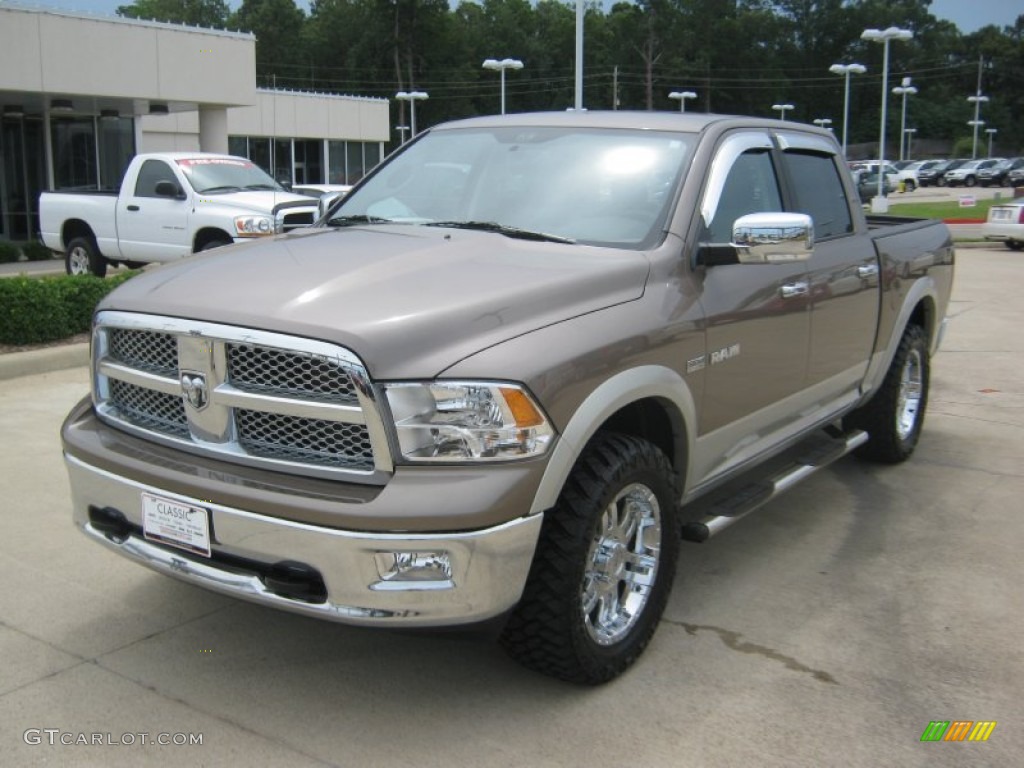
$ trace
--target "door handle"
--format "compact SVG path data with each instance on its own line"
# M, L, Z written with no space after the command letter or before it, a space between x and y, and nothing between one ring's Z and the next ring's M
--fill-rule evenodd
M867 265L858 266L857 273L860 278L868 278L877 276L879 269L876 264L867 264Z
M135 212L140 210L139 206L137 205L131 204L127 206L127 210L130 211Z
M807 282L800 282L796 283L783 285L780 290L783 298L792 298L802 296L806 296L809 292L809 286Z

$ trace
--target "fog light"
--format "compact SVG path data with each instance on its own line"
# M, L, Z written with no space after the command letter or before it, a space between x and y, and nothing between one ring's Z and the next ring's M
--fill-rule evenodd
M374 554L377 570L381 581L371 585L372 589L381 590L449 589L454 587L450 557L447 552L382 552Z

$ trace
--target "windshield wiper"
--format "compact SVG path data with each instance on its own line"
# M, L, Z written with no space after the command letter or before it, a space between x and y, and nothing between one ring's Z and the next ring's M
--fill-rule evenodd
M236 191L240 191L240 188L236 185L223 185L221 186L215 186L204 189L199 191L199 194L205 194L213 192Z
M245 187L246 190L263 190L284 191L282 188L268 184L264 183L260 183L258 184L252 184Z
M350 215L333 217L327 221L328 225L334 227L343 227L354 226L362 224L379 224L394 223L389 219L361 214L356 215Z
M497 233L512 238L535 241L553 242L567 244L575 244L575 239L552 234L532 231L494 222L478 221L440 221L423 224L426 226L455 228Z

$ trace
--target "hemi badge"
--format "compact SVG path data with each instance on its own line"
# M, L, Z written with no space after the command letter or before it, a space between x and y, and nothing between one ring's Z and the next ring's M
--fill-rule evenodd
M706 355L702 355L687 361L686 366L686 373L689 374L697 372L704 369L706 365Z

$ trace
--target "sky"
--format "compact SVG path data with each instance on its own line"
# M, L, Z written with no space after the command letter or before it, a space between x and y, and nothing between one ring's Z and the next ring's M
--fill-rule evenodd
M1024 0L933 0L930 9L932 14L937 17L949 20L956 24L962 33L971 33L984 26L994 24L1001 27L1012 25L1018 16L1024 14ZM118 6L128 4L132 0L14 0L26 5L43 6L113 15ZM229 7L235 8L240 4L240 0L228 0ZM298 5L307 11L308 3L304 0L299 0Z

